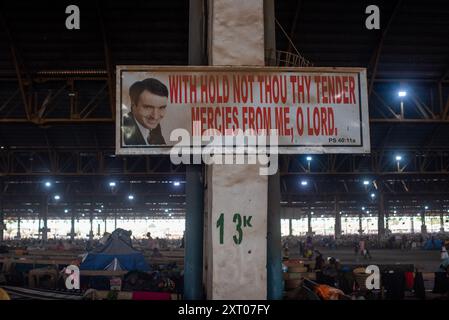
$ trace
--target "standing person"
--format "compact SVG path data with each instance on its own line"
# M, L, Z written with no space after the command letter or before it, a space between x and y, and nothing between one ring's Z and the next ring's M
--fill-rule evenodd
M357 256L359 252L359 245L357 241L354 241L354 247L353 245L354 251L355 256Z
M297 243L299 256L301 257L302 253L301 246L301 242L299 238L296 240Z
M361 256L362 255L364 255L365 251L365 242L362 238L359 243L359 248Z
M369 242L368 240L365 244L364 253L364 257L365 259L369 258L367 259L372 259L369 249Z
M162 145L166 144L162 134L160 122L165 117L168 98L168 90L165 84L154 78L150 78L136 82L129 87L129 94L131 102L131 111L123 117L122 132L124 145Z
M449 258L449 256L445 246L443 245L441 249L441 260L444 260Z
M147 241L148 245L148 249L152 251L156 246L155 245L155 241L152 237L150 232L148 232L147 235L148 240Z
M325 263L324 259L321 253L317 250L315 250L316 255L317 253L315 260L315 266L314 270L321 270L323 267Z

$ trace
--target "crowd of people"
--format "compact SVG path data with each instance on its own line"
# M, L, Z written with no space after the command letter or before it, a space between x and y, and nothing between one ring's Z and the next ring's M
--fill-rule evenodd
M315 236L289 236L283 237L282 242L284 248L295 249L301 256L307 249L307 245L314 247L327 248L327 249L348 248L354 248L358 246L360 252L360 247L362 246L368 249L397 249L408 250L424 248L426 242L430 242L436 247L438 243L449 241L449 234L429 234L425 235L421 234L399 234L386 236L380 239L377 235L342 235L337 238L333 236L313 235Z
M47 239L45 247L46 250L55 250L60 251L64 250L85 251L89 251L101 244L107 239L109 233L106 233L102 238L98 239L52 239L54 238ZM132 238L132 244L134 248L141 250L157 251L161 250L179 248L183 248L184 244L184 238L178 239L152 238L151 233L147 233L147 238L141 239ZM7 246L9 248L19 249L21 248L26 249L37 250L44 249L43 243L41 239L31 238L23 238L25 239L4 240L1 242L0 247L3 246L5 251Z

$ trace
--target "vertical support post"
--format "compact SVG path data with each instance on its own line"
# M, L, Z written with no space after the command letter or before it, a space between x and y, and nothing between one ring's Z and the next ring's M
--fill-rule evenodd
M336 195L334 198L334 206L335 224L335 239L338 239L341 235L341 216L339 212L338 198Z
M39 212L38 221L38 239L41 239L42 238L41 227L41 219L40 214Z
M74 241L75 233L75 208L76 207L72 206L71 211L71 228L70 237L71 241Z
M384 222L385 216L385 204L384 193L380 191L379 193L378 202L378 240L382 239L385 235L385 220ZM387 230L388 228L388 221L387 223Z
M272 300L282 300L283 296L282 265L281 227L280 224L280 204L281 200L280 185L280 175L279 171L277 173L268 177L268 205L267 228L267 299ZM290 235L291 233L291 219L289 219L290 223Z
M442 210L440 213L440 232L444 232L444 215Z
M17 236L16 236L19 241L21 238L21 218L20 213L18 213L17 228Z
M117 228L117 214L115 211L114 220L114 230L118 229Z
M3 202L3 200L1 196L0 199L0 243L4 242L3 241L4 235L4 230L5 226L4 221Z
M281 300L283 297L282 260L281 232L280 217L280 204L281 200L280 183L280 174L279 171L274 175L269 176L268 181L268 205L267 228L267 298L270 300ZM274 0L263 0L264 31L265 64L274 65L274 59L276 50L275 27L275 11ZM292 220L290 217L289 222L289 234L292 235Z
M48 228L47 220L48 218L48 206L49 196L47 195L42 198L44 199L42 205L41 203L42 211L43 226L42 229L42 245L45 246L47 242Z
M184 298L188 300L198 300L203 298L203 289L202 285L203 275L203 196L202 169L202 165L188 165L186 168L186 225L185 232L185 262L184 291Z
M421 213L421 232L422 234L426 234L427 232L427 227L425 223L425 221L426 213L424 209Z
M185 235L184 244L185 248L184 277L184 299L189 300L198 300L203 299L203 216L203 198L202 165L188 165L186 168L186 206ZM206 30L205 19L206 17L205 0L190 0L189 5L189 65L203 65L207 63L206 48Z
M93 233L93 211L91 207L90 210L90 214L89 216L90 224L89 241L92 241L93 239L94 234Z
M308 226L308 230L307 234L311 236L313 235L312 224L312 214L310 210L307 212Z
M362 218L362 212L359 212L359 235L362 235L363 233Z
M289 236L292 236L293 235L292 224L292 220L293 219L289 218Z

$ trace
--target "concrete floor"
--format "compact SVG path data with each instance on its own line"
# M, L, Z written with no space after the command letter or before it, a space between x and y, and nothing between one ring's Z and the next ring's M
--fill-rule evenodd
M342 264L355 264L359 263L366 264L364 263L375 264L412 264L422 272L435 272L438 268L440 264L440 252L436 250L423 250L419 249L415 250L380 249L374 249L370 250L372 258L371 260L366 260L362 257L360 255L356 257L353 250L349 248L341 248L334 250L327 248L315 248L322 253L325 259L331 256L339 259ZM290 258L299 258L298 254L294 250L290 251Z

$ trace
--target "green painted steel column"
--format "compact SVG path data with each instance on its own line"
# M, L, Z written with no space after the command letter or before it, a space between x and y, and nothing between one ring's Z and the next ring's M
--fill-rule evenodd
M184 243L185 247L184 278L184 299L189 300L199 300L204 298L203 281L203 229L204 225L203 218L204 193L202 179L202 165L197 164L195 165L187 165L186 170L186 222ZM189 65L202 65L207 64L206 53L206 32L204 23L206 16L206 4L204 0L190 0L189 7Z

